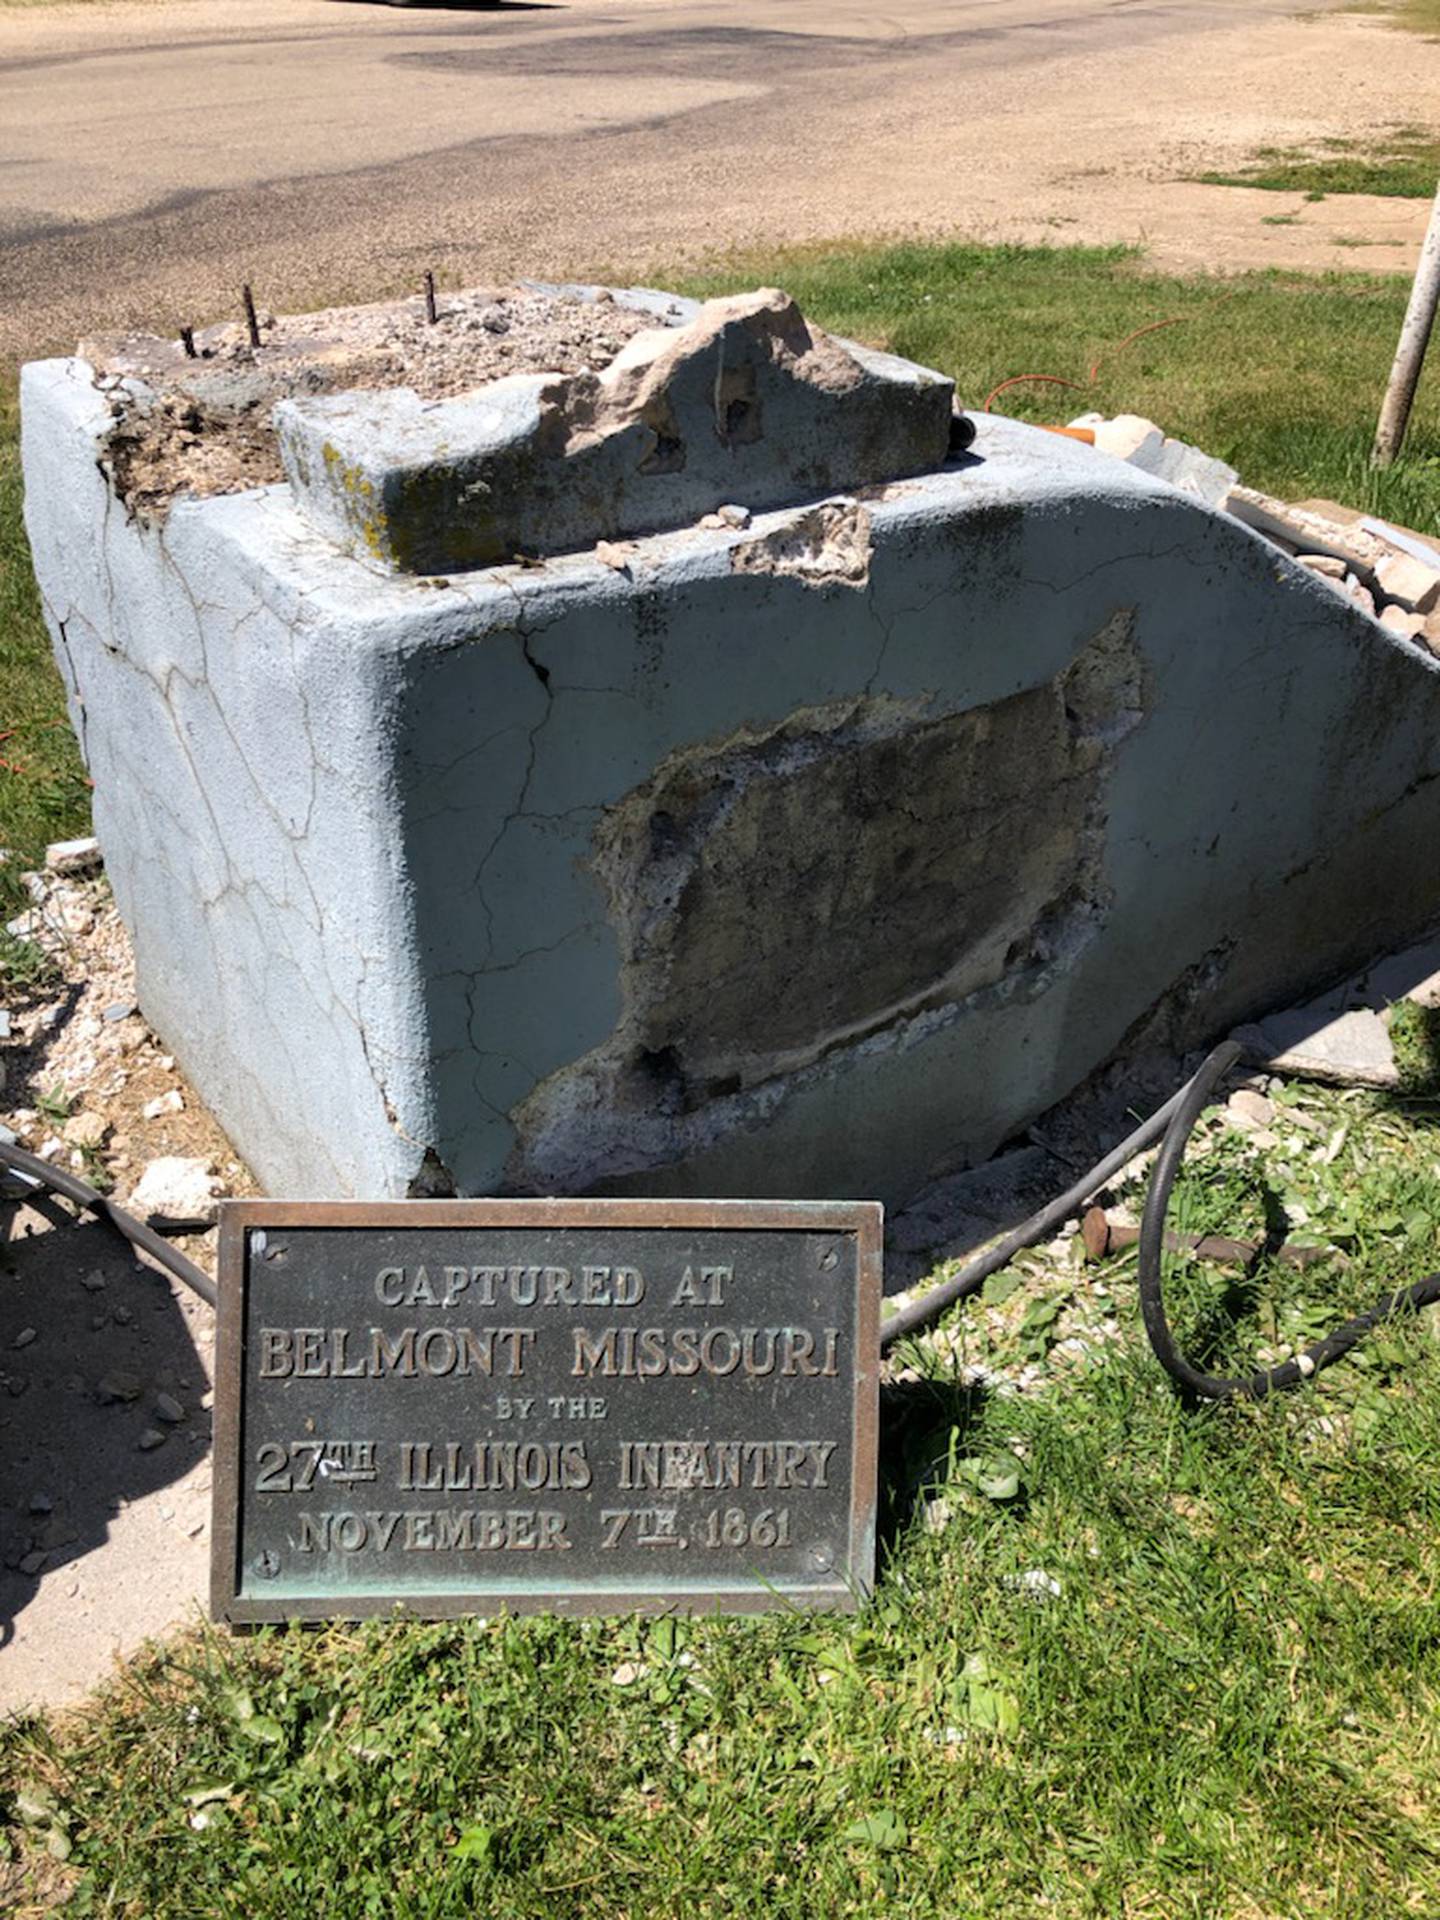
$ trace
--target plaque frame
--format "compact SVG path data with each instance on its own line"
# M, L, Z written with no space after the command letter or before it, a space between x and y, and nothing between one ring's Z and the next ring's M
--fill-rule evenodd
M883 1260L883 1208L880 1203L779 1200L456 1199L364 1202L269 1200L261 1198L221 1202L215 1359L210 1610L212 1621L236 1627L296 1621L351 1620L373 1617L446 1619L503 1612L571 1615L760 1612L788 1606L854 1612L868 1599L874 1582L878 1455L879 1329ZM240 1590L246 1293L251 1233L307 1227L335 1229L472 1228L506 1230L570 1228L835 1233L855 1240L854 1365L849 1399L852 1445L847 1541L838 1576L772 1588L756 1582L677 1593L628 1581L597 1587L499 1591L494 1583L475 1590L395 1595L352 1593L268 1600Z

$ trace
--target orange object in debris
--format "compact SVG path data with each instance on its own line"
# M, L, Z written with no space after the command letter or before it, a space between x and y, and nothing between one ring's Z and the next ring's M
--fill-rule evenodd
M1095 434L1093 429L1088 428L1064 426L1045 423L1036 423L1041 425L1043 430L1093 446L1095 442Z

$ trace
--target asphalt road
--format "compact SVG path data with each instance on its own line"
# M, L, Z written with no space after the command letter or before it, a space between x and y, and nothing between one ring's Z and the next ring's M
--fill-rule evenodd
M452 283L588 273L628 276L751 245L903 232L1158 239L1161 258L1294 261L1301 241L1290 229L1261 230L1253 208L1235 236L1177 177L1170 150L1241 151L1276 126L1363 122L1376 100L1353 57L1338 68L1328 22L1296 26L1292 0L887 0L883 14L843 0L773 0L763 9L709 0L569 0L392 8L359 0L121 0L120 5L6 8L0 0L0 358L70 347L81 332L116 324L200 324L232 310L242 278L272 307L372 296L415 283L427 266ZM1392 202L1388 217L1407 245L1409 210Z

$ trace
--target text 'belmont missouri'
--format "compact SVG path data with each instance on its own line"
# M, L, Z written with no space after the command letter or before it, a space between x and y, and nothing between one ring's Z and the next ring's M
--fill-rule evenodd
M523 1378L540 1330L537 1325L442 1325L385 1327L259 1327L258 1336L259 1377L264 1380L471 1377ZM838 1373L840 1333L837 1327L715 1325L570 1327L569 1374L577 1378L741 1377L834 1378ZM384 1307L464 1306L566 1308L637 1306L647 1295L645 1276L634 1266L487 1266L385 1267L373 1282L376 1298ZM671 1306L722 1306L734 1272L729 1266L686 1267L673 1289Z

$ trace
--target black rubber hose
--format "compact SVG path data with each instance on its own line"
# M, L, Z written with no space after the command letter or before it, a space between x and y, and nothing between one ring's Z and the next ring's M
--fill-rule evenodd
M1345 1355L1376 1326L1400 1314L1440 1302L1440 1274L1433 1274L1402 1288L1281 1365L1244 1377L1216 1376L1192 1366L1178 1350L1165 1313L1162 1290L1161 1267L1166 1215L1188 1139L1218 1080L1234 1064L1242 1049L1229 1041L1214 1050L1184 1090L1171 1116L1152 1176L1142 1220L1138 1273L1140 1300L1147 1336L1161 1366L1179 1386L1198 1397L1215 1400L1239 1396L1256 1397L1298 1384Z
M948 1279L908 1305L881 1325L880 1346L882 1353L902 1337L933 1321L947 1308L977 1291L991 1275L1008 1265L1016 1255L1050 1234L1162 1133L1194 1082L1181 1089L1076 1183Z
M109 1222L131 1243L148 1254L213 1309L217 1303L217 1289L207 1274L152 1229L131 1216L88 1183L17 1146L0 1141L0 1163L49 1188Z

